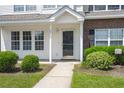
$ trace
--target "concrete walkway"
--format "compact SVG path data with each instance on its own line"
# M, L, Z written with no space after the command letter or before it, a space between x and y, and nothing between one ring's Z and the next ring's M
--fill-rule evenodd
M71 86L71 82L73 71L74 64L69 62L65 63L64 61L63 63L61 62L62 63L57 63L57 64L48 74L35 85L34 88L70 88Z

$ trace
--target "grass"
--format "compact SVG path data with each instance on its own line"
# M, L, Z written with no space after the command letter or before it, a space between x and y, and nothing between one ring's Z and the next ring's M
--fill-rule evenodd
M79 66L75 66L75 67L72 80L72 86L71 84L72 88L124 88L124 77L107 76L102 75L98 74L98 75L95 73L96 74L92 73L88 73L88 70L86 73L85 71L83 72L80 68L79 70Z
M44 64L41 66L39 67L42 68L42 69L36 72L28 73L24 73L21 71L14 73L0 73L0 88L31 88L32 87L42 78L55 66L53 65L48 64Z

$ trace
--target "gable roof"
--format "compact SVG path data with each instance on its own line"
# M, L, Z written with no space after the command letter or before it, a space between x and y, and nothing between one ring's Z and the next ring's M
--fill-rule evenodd
M84 14L81 14L67 6L65 6L63 7L49 17L50 22L51 21L55 21L56 18L65 12L67 12L71 14L77 18L79 22L80 21L84 20Z

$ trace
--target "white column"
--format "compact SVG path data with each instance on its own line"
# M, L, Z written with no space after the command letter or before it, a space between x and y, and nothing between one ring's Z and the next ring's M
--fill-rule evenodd
M80 24L80 60L82 63L83 59L83 21L81 21Z
M0 46L1 44L1 51L5 51L6 50L5 47L5 43L3 33L3 28L1 27L0 35L1 34L0 36L1 40L0 44L1 42Z
M49 62L52 63L52 23L50 23L49 30Z
M110 29L108 29L108 46L110 46Z
M122 29L123 31L123 47L124 45L124 29Z

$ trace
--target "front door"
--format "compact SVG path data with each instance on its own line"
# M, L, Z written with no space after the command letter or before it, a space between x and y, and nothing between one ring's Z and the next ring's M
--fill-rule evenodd
M63 56L73 56L73 31L64 31L63 34Z

